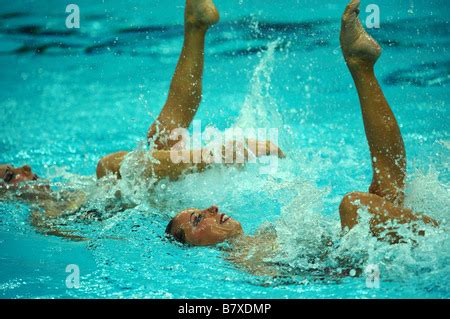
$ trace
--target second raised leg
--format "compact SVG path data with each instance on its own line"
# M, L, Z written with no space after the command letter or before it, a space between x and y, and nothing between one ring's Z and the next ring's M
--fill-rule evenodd
M403 208L404 190L406 171L406 157L404 145L398 124L378 82L374 72L374 66L381 53L381 48L376 42L364 29L358 17L360 0L352 0L347 6L342 18L340 42L344 57L355 83L359 97L366 136L370 151L373 175L372 182L368 193L354 192L345 195L339 208L342 228L351 229L358 223L360 209L366 209L371 216L370 226L373 234L378 237L384 229L383 225L390 221L394 220L400 223L408 223L420 219L419 215L414 214L411 210Z
M358 18L360 1L354 0L347 7L342 18L341 37L341 45L345 60L354 80L359 96L367 141L370 149L373 172L373 180L369 192L382 197L398 205L403 204L406 170L406 156L404 144L398 124L378 82L374 72L374 66L381 53L381 49L374 39L367 34Z

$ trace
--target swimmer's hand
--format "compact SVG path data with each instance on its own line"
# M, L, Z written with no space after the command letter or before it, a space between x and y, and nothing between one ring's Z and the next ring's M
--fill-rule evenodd
M230 141L226 142L222 149L222 153L223 157L227 157L227 155L233 155L234 159L238 157L238 154L242 155L246 162L253 157L276 156L279 158L285 158L286 156L282 150L274 143L272 141L266 140L260 141L252 139L247 139L245 142L241 141Z
M283 151L275 144L271 141L260 141L250 139L243 141L230 141L225 143L225 145L220 144L216 146L212 145L202 149L192 150L185 149L159 150L153 151L151 155L155 161L143 161L143 164L148 166L144 173L146 178L152 176L159 179L166 178L174 180L187 173L192 172L201 172L208 168L213 164L236 164L241 165L253 158L273 155L282 158L286 157ZM121 152L119 153L111 154L101 159L97 168L97 177L101 178L112 172L120 179L119 171L121 164L127 153Z
M247 142L248 147L250 151L258 157L266 156L275 155L280 158L285 158L286 156L285 154L276 144L269 140L265 141L261 141L253 140L249 139Z

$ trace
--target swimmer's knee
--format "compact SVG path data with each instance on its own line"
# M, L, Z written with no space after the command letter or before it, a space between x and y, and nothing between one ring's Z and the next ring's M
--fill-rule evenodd
M97 179L100 179L107 175L107 173L108 173L106 168L105 157L101 159L100 159L97 164L96 173Z
M111 173L115 174L119 179L120 177L120 168L123 160L128 153L129 152L118 152L116 153L110 154L100 159L97 165L96 174L98 179L99 179Z
M356 207L358 206L357 202L358 202L364 197L368 194L367 193L359 192L352 192L345 194L341 202L341 207L345 208L349 208Z
M340 203L339 210L342 228L345 229L345 228L350 229L354 227L357 223L358 215L357 211L359 207L358 203L360 202L360 199L364 197L365 193L359 192L350 192L345 195Z

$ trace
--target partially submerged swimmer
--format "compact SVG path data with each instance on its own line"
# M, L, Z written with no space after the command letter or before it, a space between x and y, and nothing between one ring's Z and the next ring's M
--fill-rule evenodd
M157 145L149 154L153 160L149 162L143 158L136 158L136 166L145 165L142 178L168 179L175 180L189 173L201 172L217 164L211 160L214 154L224 158L239 159L246 162L257 157L269 156L273 155L280 158L286 157L283 152L273 141L250 139L238 140L226 142L222 145L191 150L181 152L182 157L178 163L172 160L171 153L180 140L170 138L172 130L189 127L200 105L202 97L202 89L204 54L204 42L207 28L219 20L219 15L214 6L210 6L210 1L196 0L187 0L185 22L185 41L170 87L167 100L158 118L150 127L148 131L148 140ZM20 200L33 205L34 209L31 218L31 222L41 233L61 236L76 239L82 238L67 233L55 228L52 224L53 219L79 212L84 206L87 196L83 191L52 190L47 182L33 173L31 167L27 165L15 168L11 165L0 165L0 199L15 200ZM120 178L122 165L129 152L123 151L107 155L98 162L96 171L98 180L110 175ZM121 201L119 192L116 200L120 203L113 207L117 210L123 210L133 207L128 203ZM219 164L225 163L242 165L241 161L219 161ZM194 158L201 158L199 162L193 161ZM211 154L209 158L203 154Z
M34 173L32 171L31 167L27 165L21 167L15 168L14 166L6 164L2 164L4 165L0 165L0 177L4 182L12 185L16 185L24 181L28 181L37 180L38 176Z
M220 20L219 13L211 0L187 0L185 11L185 27L183 47L171 82L167 100L157 119L150 127L148 131L148 141L157 147L151 155L160 163L151 167L152 173L158 177L167 177L175 179L188 171L201 171L210 166L212 162L200 155L214 152L213 148L209 149L193 150L189 152L183 152L184 159L180 159L181 163L174 163L171 157L171 153L180 143L180 138L171 134L181 129L186 129L190 126L202 100L202 86L204 63L204 50L206 33L209 28ZM258 157L272 155L284 158L286 154L272 141L249 139L245 139L241 141L230 141L222 145L218 155L224 157L231 153L231 158L235 159L243 155L244 162L253 156ZM120 177L120 168L125 158L130 152L120 151L106 156L99 161L97 168L97 177L101 178L109 174L114 174ZM200 163L195 163L194 158L201 158Z
M45 200L49 197L47 195L50 190L49 184L40 179L37 174L34 173L29 165L25 165L20 167L15 167L9 164L0 164L0 200L5 199L21 199L26 201L41 200Z
M367 34L358 18L360 1L352 0L347 6L342 18L340 42L345 61L354 79L360 100L366 134L372 158L373 180L368 193L354 192L345 195L339 208L342 229L347 232L358 224L358 211L365 208L370 214L370 230L375 237L395 243L400 240L393 226L386 226L390 223L409 224L420 222L437 226L437 222L425 215L416 213L403 206L406 171L406 157L403 140L396 119L385 98L374 72L374 66L382 51L377 42ZM180 212L171 220L165 232L179 242L194 246L205 246L218 244L226 241L231 244L230 259L255 274L272 274L274 271L263 265L268 257L274 256L278 248L275 234L260 233L254 236L245 236L241 223L221 212L215 205L203 210L193 208ZM210 8L204 12L217 12L211 0L199 1Z
M51 223L51 220L59 217L64 214L69 214L74 213L80 209L86 198L84 193L61 190L59 191L53 191L47 181L38 177L32 170L30 166L15 167L8 164L2 164L0 167L0 201L18 200L31 205L32 211L30 217L30 221L37 231L43 234L63 237L74 240L81 240L85 238L73 234L69 231L60 230Z
M403 206L403 192L406 173L406 158L404 146L398 125L375 77L373 67L380 54L380 47L363 29L358 19L359 1L351 1L342 17L341 44L345 59L354 79L360 99L366 133L371 153L373 170L373 182L368 193L353 192L345 196L340 206L341 227L347 230L353 228L358 222L358 210L365 207L371 215L371 229L374 236L380 237L384 233L386 222L393 221L404 224L420 221L434 225L438 224L427 216L415 213ZM218 21L218 12L211 0L187 0L186 7L185 42L171 85L167 101L157 121L150 127L148 137L155 140L157 147L153 155L159 162L150 168L159 177L177 178L187 171L203 170L208 167L208 163L191 164L187 163L174 164L170 159L170 148L177 142L169 139L172 129L189 126L200 104L204 53L204 38L209 27ZM276 234L265 234L261 236L245 236L240 223L219 211L216 206L205 210L191 209L180 213L172 219L167 228L167 233L179 241L191 245L214 245L228 240L235 248L234 260L255 272L260 271L264 266L263 259L277 250ZM74 210L83 203L83 196L63 200L47 187L38 188L28 187L27 182L39 181L28 167L17 168L2 166L0 178L5 181L0 186L0 195L18 187L29 190L20 194L29 194L27 201L36 202L45 210L47 219L59 215L63 212ZM114 174L119 177L122 163L128 152L119 152L106 156L98 162L97 175L100 179L109 174ZM272 143L264 141L248 144L256 146L251 151L257 156L269 155L267 145L278 150L278 156L283 157L282 152ZM36 223L48 234L61 235L53 228L49 228L43 218ZM250 263L246 253L253 247L258 247L260 254Z

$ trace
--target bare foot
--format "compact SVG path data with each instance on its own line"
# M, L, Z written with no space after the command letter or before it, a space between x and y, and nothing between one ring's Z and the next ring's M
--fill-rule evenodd
M346 8L342 18L341 32L340 37L341 47L346 61L349 66L357 65L358 66L373 66L376 62L381 54L381 48L377 42L365 31L358 17L360 10L360 0L351 0L351 1Z
M185 18L186 26L201 27L208 27L218 22L220 18L219 13L217 9L212 0L186 0Z

